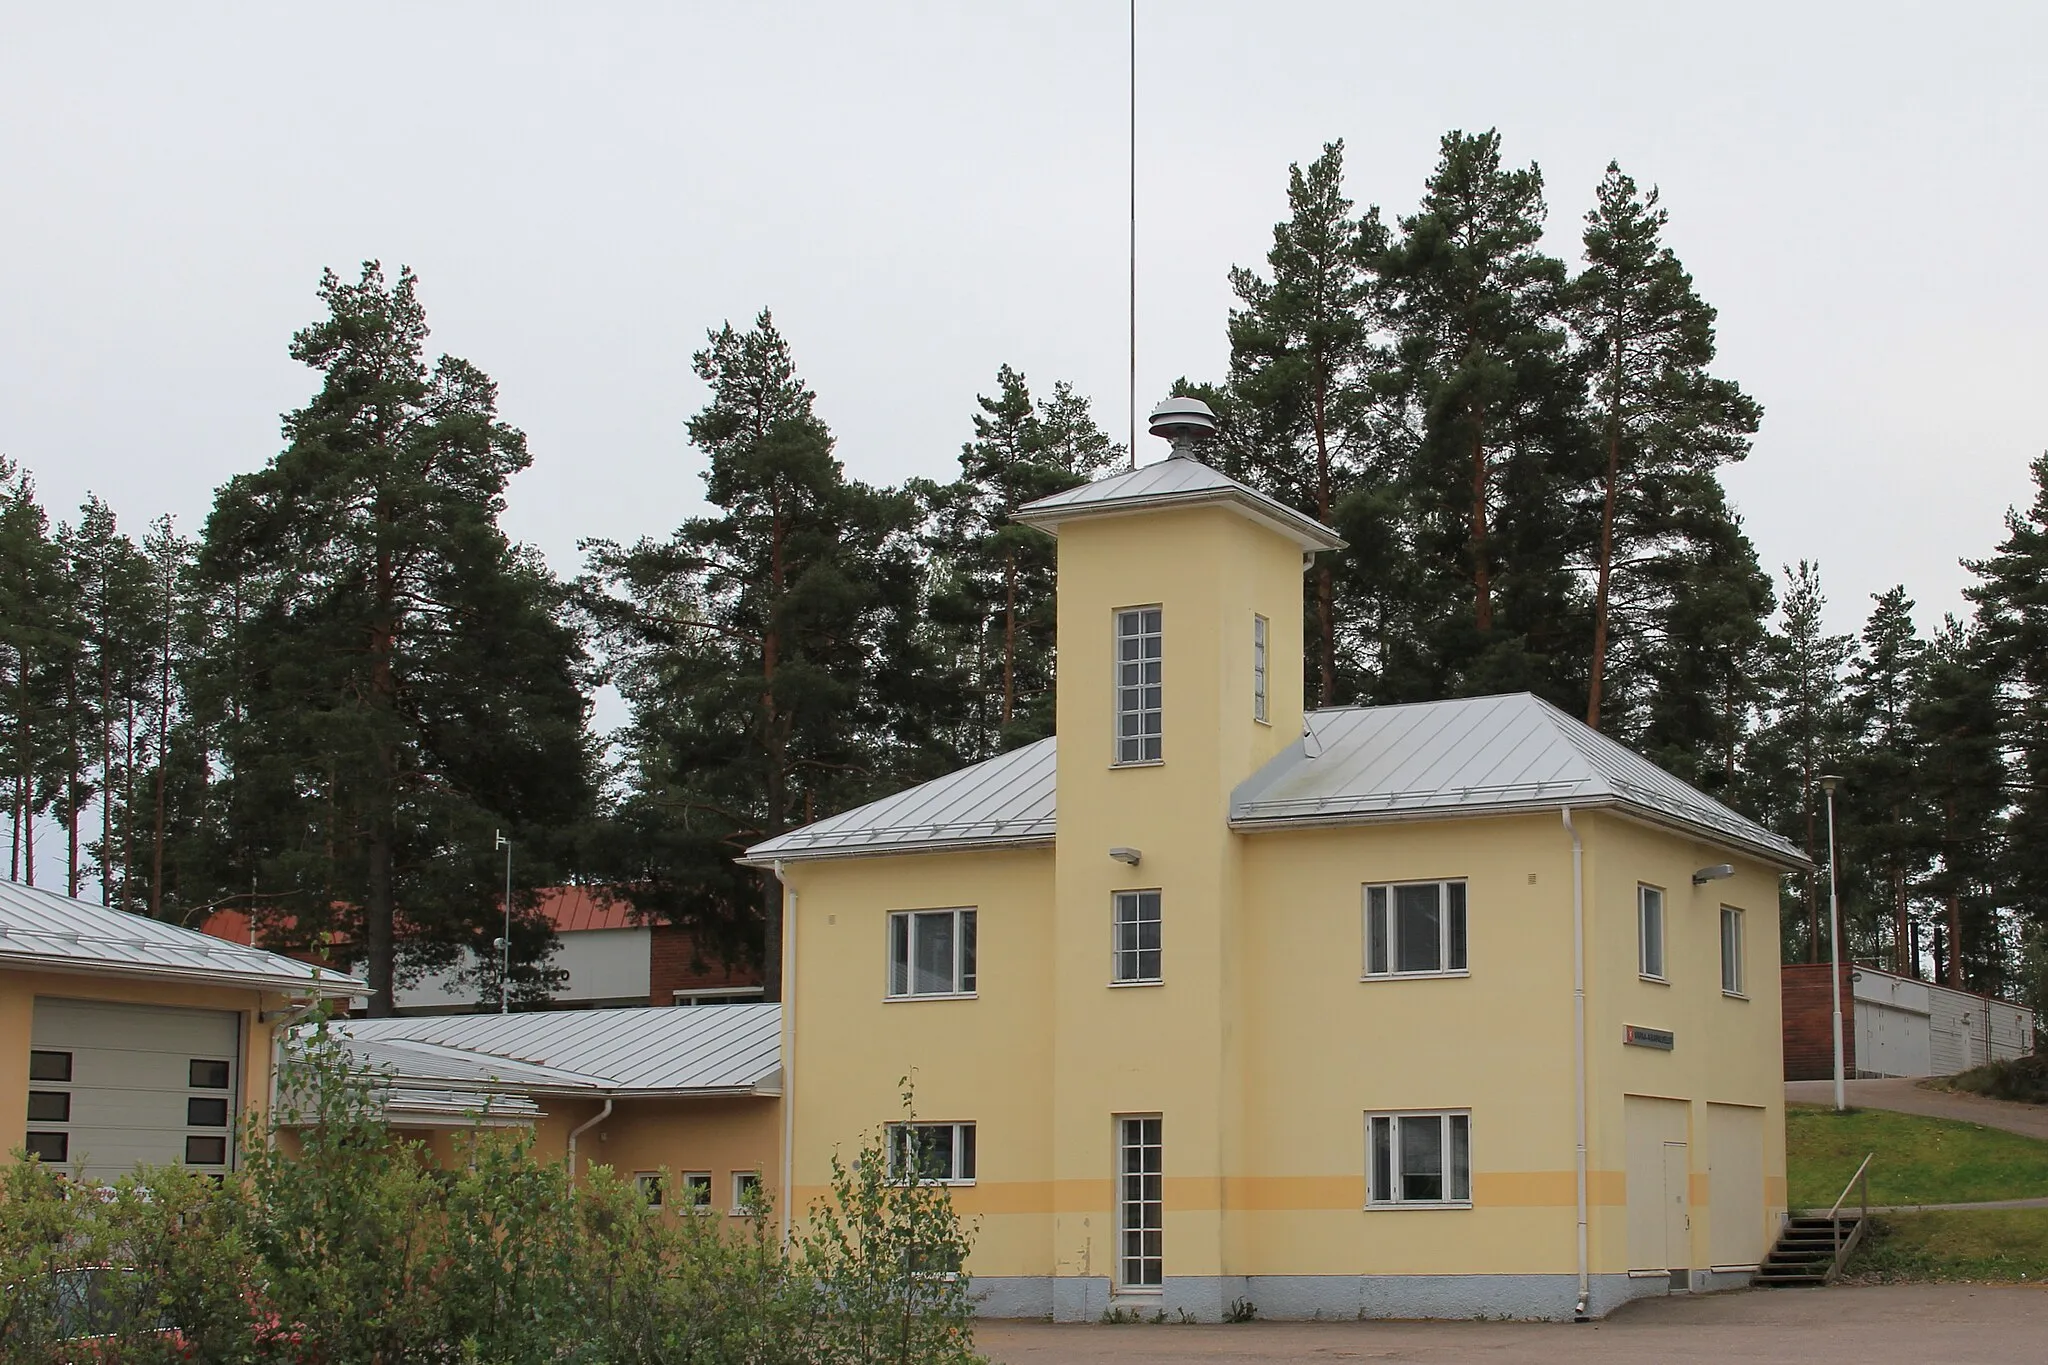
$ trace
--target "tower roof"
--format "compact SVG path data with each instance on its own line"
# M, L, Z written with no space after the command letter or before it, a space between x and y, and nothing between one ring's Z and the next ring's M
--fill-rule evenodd
M1123 473L1112 475L1024 505L1014 519L1056 535L1060 524L1085 517L1127 515L1170 508L1219 505L1294 541L1306 552L1340 549L1346 543L1330 528L1188 456L1176 456Z

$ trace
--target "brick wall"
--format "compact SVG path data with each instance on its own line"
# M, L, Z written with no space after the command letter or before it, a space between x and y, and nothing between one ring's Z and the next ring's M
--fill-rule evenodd
M1829 980L1830 964L1789 964L1781 966L1785 1080L1825 1080L1833 1078L1832 1001ZM1855 1036L1851 979L1852 963L1843 963L1840 982L1843 1017L1844 1075L1851 1078L1856 1075Z
M762 977L753 967L734 967L719 961L709 951L700 953L691 931L666 925L656 925L651 928L650 957L650 1004L660 1006L674 1003L674 991L709 990L730 987L760 986Z

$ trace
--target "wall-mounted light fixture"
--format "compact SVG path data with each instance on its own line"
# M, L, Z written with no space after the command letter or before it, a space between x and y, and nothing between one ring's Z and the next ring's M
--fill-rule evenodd
M1711 881L1729 878L1734 875L1735 870L1731 864L1724 863L1701 868L1692 875L1692 881L1695 886L1703 885Z
M1141 854L1138 849L1120 846L1109 849L1109 856L1114 860L1132 867L1138 866L1141 860Z

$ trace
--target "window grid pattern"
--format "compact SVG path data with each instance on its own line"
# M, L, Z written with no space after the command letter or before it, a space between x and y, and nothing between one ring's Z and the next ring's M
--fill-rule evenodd
M1162 759L1162 612L1158 606L1119 611L1115 616L1116 651L1116 763L1121 764L1156 762Z
M1260 722L1268 722L1268 620L1263 616L1255 616L1253 636L1253 662L1254 718Z
M1370 1115L1368 1119L1368 1203L1375 1205L1468 1205L1471 1201L1470 1116L1463 1112Z
M888 993L891 998L970 994L977 989L977 912L970 909L900 912L890 915L890 967Z
M976 1179L976 1133L974 1123L914 1124L892 1124L887 1126L889 1178L900 1183L909 1183L914 1172L917 1183L970 1184Z
M1723 906L1720 913L1722 990L1728 994L1741 995L1745 993L1744 958L1743 912L1736 908Z
M1365 973L1369 977L1463 973L1469 970L1466 882L1458 880L1377 885L1366 887L1365 933L1366 949Z
M1642 976L1660 981L1666 979L1664 894L1661 889L1642 884L1638 889L1639 951L1639 971Z
M1161 941L1161 893L1157 890L1118 892L1114 898L1114 946L1113 981L1120 983L1158 982L1162 980Z
M1163 1285L1163 1168L1162 1119L1157 1115L1125 1117L1119 1120L1119 1226L1120 1242L1119 1271L1124 1288L1155 1288Z

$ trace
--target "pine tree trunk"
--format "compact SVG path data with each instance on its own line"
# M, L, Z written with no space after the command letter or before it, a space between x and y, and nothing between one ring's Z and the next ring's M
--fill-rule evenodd
M65 798L67 831L67 896L78 899L80 888L80 851L78 795L81 785L81 770L83 758L78 718L77 672L75 660L67 665L66 692L68 763Z
M1485 446L1482 408L1473 413L1475 427L1472 450L1472 502L1471 517L1473 567L1475 598L1475 626L1482 632L1491 631L1493 623L1488 538L1488 497L1490 490L1490 474Z
M161 918L166 815L166 780L167 776L173 607L169 563L168 559L165 580L164 617L156 743L156 776L154 786L154 821L151 880L149 906L152 918Z
M763 633L763 679L762 702L766 768L766 838L784 833L787 817L787 756L774 692L780 652L780 635L771 625L783 594L785 576L784 547L785 530L778 500L773 506L770 551L770 604L767 615L770 626ZM761 873L761 910L764 922L762 971L764 1000L772 1002L781 1000L784 897L780 879L771 868Z
M1620 468L1620 384L1622 372L1621 347L1617 341L1610 379L1611 388L1608 421L1608 455L1604 491L1602 524L1597 571L1593 645L1590 663L1586 724L1597 731L1600 727L1607 645L1611 571Z
M1910 912L1904 867L1895 866L1892 873L1894 897L1895 932L1899 957L1898 969L1901 974L1918 980L1919 965L1910 941Z
M112 665L104 623L108 620L103 599L102 608L103 633L100 644L100 684L101 704L100 763L101 811L100 850L97 870L100 883L101 905L111 905L109 881L114 843L113 798L114 776L112 763L114 728L112 700Z
M33 887L35 883L35 803L33 773L33 729L30 713L27 658L24 650L19 677L18 770L19 814L17 820L18 837L23 849L23 871L26 884Z
M1319 706L1334 706L1337 695L1333 573L1327 558L1318 557L1316 580L1316 595L1318 640ZM1332 513L1332 482L1327 430L1327 401L1328 381L1324 366L1319 361L1317 366L1313 420L1317 454L1317 498L1318 520L1328 526Z
M1960 894L1952 891L1947 898L1947 933L1949 945L1947 965L1946 984L1955 989L1962 989L1964 984L1962 965L1962 936L1960 902Z
M1006 554L1006 596L1004 632L1002 726L1007 728L1012 720L1015 694L1014 683L1016 593L1016 572L1015 551Z
M122 832L122 846L119 908L132 911L132 882L134 859L135 786L134 782L136 719L134 698L132 692L125 702L123 782L124 794L121 824Z
M1809 927L1809 964L1822 961L1818 884L1818 874L1810 873L1805 877ZM1816 815L1809 782L1806 789L1806 832L1805 847L1811 857L1816 841Z

